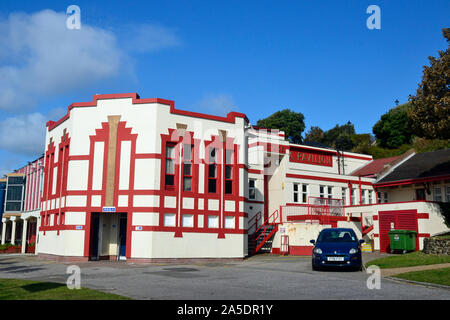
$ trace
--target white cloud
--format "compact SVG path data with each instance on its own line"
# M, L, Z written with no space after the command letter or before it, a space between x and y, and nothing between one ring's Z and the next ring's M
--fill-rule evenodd
M123 39L124 45L127 50L140 53L151 52L163 49L169 47L179 46L182 43L180 39L176 34L174 29L155 24L138 24L128 26L123 33Z
M223 116L227 115L230 111L237 111L238 108L236 107L233 99L231 95L227 94L208 94L201 99L196 105L200 108L205 112L210 114Z
M15 117L10 117L0 121L0 148L16 154L20 154L32 156L38 156L44 152L44 147L47 117L37 112L24 115L20 115Z
M97 81L116 76L119 71L123 54L117 44L116 37L110 32L84 24L80 30L70 30L66 28L66 15L49 10L44 10L33 14L13 13L6 20L0 21L0 109L12 111L18 111L31 108L37 103L39 98L46 97L71 91L88 86Z

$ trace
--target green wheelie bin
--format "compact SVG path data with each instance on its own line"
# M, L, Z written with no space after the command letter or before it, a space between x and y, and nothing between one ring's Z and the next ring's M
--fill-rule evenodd
M405 253L409 251L416 251L416 240L417 232L410 230L390 230L388 233L390 240L390 245L391 253L397 251L401 251Z

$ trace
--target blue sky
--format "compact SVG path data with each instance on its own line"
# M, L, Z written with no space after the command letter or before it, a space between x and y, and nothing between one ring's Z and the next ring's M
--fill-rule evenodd
M174 100L177 108L221 115L233 110L245 113L253 124L280 109L288 108L304 114L307 129L314 124L326 130L351 120L358 133L371 133L372 127L382 114L394 106L394 101L406 102L409 94L414 94L422 74L422 65L428 65L428 58L447 46L440 29L450 26L450 1L226 1L47 1L1 0L0 5L0 174L19 167L43 153L44 124L48 120L57 120L72 102L91 101L94 94L107 93L138 92L142 98L158 97ZM73 3L81 8L81 30L69 30L65 27L66 9ZM367 7L374 4L381 8L381 30L370 30L366 27Z

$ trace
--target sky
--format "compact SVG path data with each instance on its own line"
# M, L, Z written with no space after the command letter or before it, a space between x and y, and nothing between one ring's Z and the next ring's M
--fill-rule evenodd
M279 110L288 108L305 115L306 132L311 126L319 126L324 130L352 121L357 133L372 133L372 128L380 116L395 106L395 99L404 104L416 90L429 56L435 56L447 46L441 32L442 28L450 27L450 1L393 1L344 1L249 1L174 1L64 1L0 0L0 175L19 168L44 153L45 123L49 120L57 120L65 114L69 105L75 102L91 101L94 94L137 92L141 98L161 98L174 100L177 109L220 115L233 111L244 112L253 124ZM80 8L80 29L67 28L67 21L73 21L73 11L66 12L71 4ZM369 29L374 11L366 11L371 4L380 8L379 29Z

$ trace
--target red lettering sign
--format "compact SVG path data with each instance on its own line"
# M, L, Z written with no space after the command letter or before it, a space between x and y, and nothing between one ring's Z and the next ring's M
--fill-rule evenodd
M327 166L332 167L332 156L333 155L324 153L316 152L306 151L302 149L298 149L298 150L291 148L290 153L290 162L303 163L315 165Z

